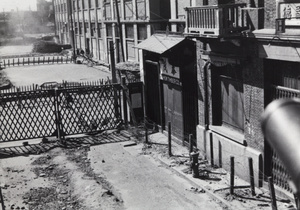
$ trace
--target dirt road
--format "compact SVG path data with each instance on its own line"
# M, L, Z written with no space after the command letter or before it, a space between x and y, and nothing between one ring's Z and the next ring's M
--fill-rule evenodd
M110 137L111 142L104 144L108 139L97 137L89 137L102 145L91 146L82 140L76 140L72 142L65 149L58 146L43 144L36 146L31 145L14 148L20 156L25 149L33 150L34 155L0 159L0 181L6 209L49 209L54 210L59 209L72 210L149 209L200 209L223 209L204 192L195 191L190 183L176 175L161 165L149 156L140 154L142 143L137 147L124 147L127 142L128 137L115 135ZM7 150L0 149L0 154L5 154ZM42 149L46 153L39 154ZM45 151L48 147L53 149Z
M189 182L173 173L164 166L157 162L150 156L140 154L141 150L140 145L132 147L124 147L124 145L129 143L119 143L117 144L107 144L93 147L89 153L89 158L91 161L91 165L96 174L103 174L106 178L115 188L120 194L124 202L125 209L141 209L145 210L160 209L216 209L223 209L206 194L202 192L191 190L194 187Z

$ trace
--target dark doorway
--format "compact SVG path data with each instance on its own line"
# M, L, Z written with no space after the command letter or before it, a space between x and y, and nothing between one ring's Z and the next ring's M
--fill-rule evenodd
M184 132L184 140L188 140L189 135L192 134L194 140L196 137L196 127L198 123L198 118L197 89L197 73L196 66L194 62L193 62L188 65L185 65L182 69L181 73L182 83L183 100ZM196 141L194 141L194 144L196 144Z
M161 119L160 94L159 70L159 64L156 62L146 60L144 70L145 68L145 77L144 75L145 81L145 90L146 110L146 115L148 120L158 125L162 125Z

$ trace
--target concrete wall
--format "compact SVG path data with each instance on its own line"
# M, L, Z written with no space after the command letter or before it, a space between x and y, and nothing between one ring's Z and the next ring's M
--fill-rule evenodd
M255 184L258 188L262 186L262 181L263 163L262 153L250 147L244 146L235 142L231 139L225 137L212 131L205 132L205 128L201 126L197 126L197 145L199 149L200 147L201 154L206 155L207 159L214 162L214 165L221 167L230 172L230 158L232 155L235 159L235 174L246 181L250 181L249 174L249 158L252 158L253 162L254 176Z

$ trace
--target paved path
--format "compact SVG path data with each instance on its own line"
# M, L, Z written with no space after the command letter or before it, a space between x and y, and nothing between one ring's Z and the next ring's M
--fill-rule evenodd
M140 155L138 151L141 151L139 146L126 147L122 146L129 143L118 143L108 144L92 147L89 156L93 168L95 173L103 174L107 179L120 193L125 205L126 209L138 210L143 209L143 210L178 209L187 209L191 210L196 209L213 209L217 210L222 208L205 193L196 193L191 190L192 185L184 179L173 173L157 162L152 157L145 155Z
M45 82L57 82L61 84L62 80L72 82L82 82L95 81L103 79L105 80L109 77L111 77L111 73L107 69L106 67L98 66L93 67L89 67L83 64L57 64L55 65L44 65L12 67L2 70L7 76L13 84L15 86L25 86L29 85L36 84L40 85Z

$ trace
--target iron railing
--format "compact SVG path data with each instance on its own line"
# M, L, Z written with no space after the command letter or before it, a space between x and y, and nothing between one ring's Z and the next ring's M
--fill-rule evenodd
M288 184L288 180L290 180L290 177L285 168L285 167L276 153L273 150L272 161L272 171L274 184L275 184L285 190L292 192L292 190ZM288 98L290 98L295 97L300 98L300 90L298 90L281 86L274 86L272 87L273 95L273 99Z
M248 28L247 20L246 15L247 15L246 10L241 9L247 6L245 4L227 4L225 5L204 6L198 7L186 7L186 32L192 34L207 35L224 36L232 34L236 32L239 32Z
M71 57L61 56L27 56L29 57L5 58L0 59L0 69L8 67L19 66L37 65L44 64L58 64L69 63L73 62L73 61Z

